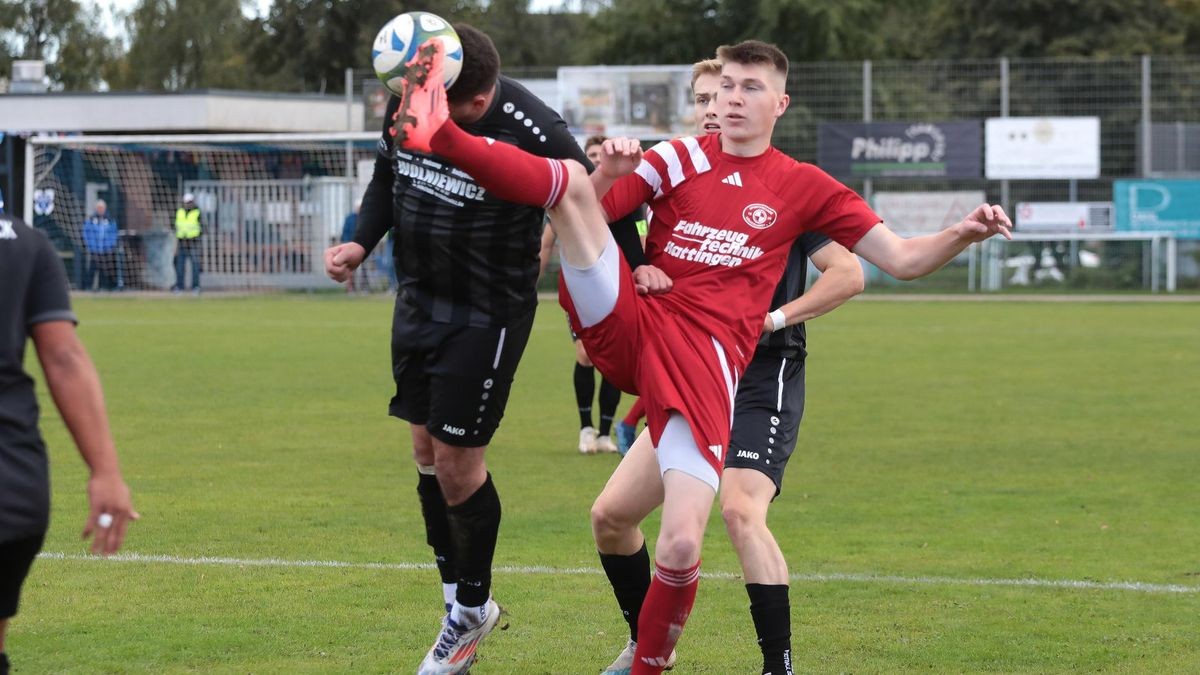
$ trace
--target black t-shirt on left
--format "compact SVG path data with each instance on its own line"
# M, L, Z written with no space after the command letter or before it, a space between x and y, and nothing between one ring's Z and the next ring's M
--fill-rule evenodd
M33 380L24 370L25 349L33 325L51 321L77 321L70 307L68 286L63 265L55 249L43 233L12 217L0 215L0 542L38 534L47 528L49 516L49 482L46 450L37 425L39 413Z
M433 321L463 325L499 327L533 310L537 303L536 288L544 209L505 201L492 196L470 176L441 156L395 148L390 132L392 115L399 109L400 101L394 96L388 102L374 175L363 199L354 240L369 252L389 229L393 231L395 260L401 299L418 308ZM541 157L575 160L590 170L592 165L558 114L516 81L500 75L491 105L479 120L462 127L467 133L507 143ZM612 226L619 245L630 255L642 255L632 217Z

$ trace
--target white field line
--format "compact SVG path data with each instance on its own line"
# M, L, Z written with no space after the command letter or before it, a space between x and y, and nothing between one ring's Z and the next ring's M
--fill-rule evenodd
M1145 593L1200 594L1200 586L1135 582L1106 582L1087 580L1064 580L1029 578L960 578L936 576L910 576L871 574L831 573L827 574L805 573L794 573L789 576L794 581L812 583L832 583L839 582L871 584L1043 588L1131 591ZM132 563L152 563L178 565L247 567L320 568L378 570L435 570L433 563L385 563L308 560L291 560L274 558L248 559L225 557L185 557L131 553L117 554L106 559L88 555L56 552L45 552L38 555L41 559L52 560ZM602 570L595 568L559 568L544 566L497 566L494 573L524 575L603 575ZM707 579L736 580L741 578L741 574L715 571L701 573Z

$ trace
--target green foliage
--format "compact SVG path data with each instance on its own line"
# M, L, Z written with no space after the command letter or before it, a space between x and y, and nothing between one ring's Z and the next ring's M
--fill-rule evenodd
M800 444L769 517L791 569L796 671L809 673L1144 672L1180 673L1200 671L1199 594L971 584L973 579L1135 581L1197 588L1200 505L1196 498L1195 373L1200 371L1198 303L854 302L809 324L808 398ZM132 527L126 551L145 555L428 564L406 428L387 416L390 300L329 295L199 299L90 298L77 301L81 335L101 372L123 468L143 520ZM438 577L432 569L288 567L44 559L35 564L5 646L19 672L381 673L411 671L430 644L441 616ZM624 625L597 562L588 526L588 507L616 464L616 456L579 456L571 377L572 349L556 304L542 303L501 429L487 456L505 507L496 564L548 571L498 571L494 585L510 626L485 643L477 675L597 672L623 643ZM680 673L751 673L758 653L736 560L715 508L704 545L704 579L680 647ZM85 473L43 387L39 385L54 484L53 519L45 551L81 556ZM907 579L836 579L837 575L894 575Z
M132 45L123 63L112 72L113 89L139 89L175 91L202 88L253 88L259 83L253 63L249 61L244 47L252 36L251 26L242 14L239 0L207 0L201 3L182 0L142 0L129 16L126 23Z
M516 68L598 63L619 64L689 63L709 55L718 45L754 37L779 44L793 61L932 59L1087 56L1104 58L1200 53L1200 0L743 0L588 0L584 12L530 13L528 0L431 0L415 3L386 0L274 0L264 17L246 18L241 0L141 0L127 17L128 48L101 35L98 7L75 0L0 0L0 70L18 56L48 59L51 80L65 89L95 89L103 79L114 89L176 90L200 87L249 88L283 91L341 92L345 68L366 69L371 39L384 22L402 11L421 9L475 25L493 36L506 66Z
M418 8L447 16L472 9L470 3L440 0L422 3L420 7L390 0L348 0L341 2L327 2L319 0L274 0L265 17L252 22L257 27L247 48L252 54L252 66L262 77L265 88L272 90L295 91L341 92L344 87L344 69L369 67L371 45L378 30L396 14Z
M932 3L929 18L931 44L936 58L983 57L1134 56L1144 54L1162 55L1183 53L1186 47L1198 47L1194 32L1200 9L1194 0L959 0Z
M92 5L84 6L77 0L0 0L0 75L8 77L12 59L36 59L47 61L47 75L54 87L69 91L94 89L99 85L109 64L120 56L120 46L104 36L98 28L101 24L99 7Z

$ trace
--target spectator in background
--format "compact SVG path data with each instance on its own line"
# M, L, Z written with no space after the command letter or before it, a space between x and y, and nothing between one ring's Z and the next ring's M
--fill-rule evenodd
M102 200L97 200L94 211L83 223L83 238L86 255L83 279L81 285L81 290L91 290L98 275L97 289L118 290L123 287L122 271L120 267L117 222L108 214L106 202Z
M16 218L0 216L0 315L0 674L8 674L10 667L4 648L9 619L17 614L21 588L49 528L50 492L47 451L38 427L38 406L34 383L24 367L25 346L32 338L47 386L81 456L91 471L86 490L89 507L83 530L84 538L94 537L91 552L108 556L120 549L130 522L138 518L120 470L96 369L77 336L65 272L57 252L45 235Z
M354 204L353 209L346 217L344 221L340 240L341 244L352 242L356 234L358 225L358 215L361 208L362 200L358 199ZM366 265L360 265L354 274L347 279L346 286L347 293L353 293L356 289L362 292L369 292L370 284Z
M175 233L177 240L177 248L175 262L176 282L172 289L173 293L181 293L184 289L184 280L187 262L191 260L192 276L191 290L197 295L201 293L200 277L201 273L200 252L200 239L203 227L200 210L196 203L194 195L190 192L183 195L181 207L177 209L175 217Z

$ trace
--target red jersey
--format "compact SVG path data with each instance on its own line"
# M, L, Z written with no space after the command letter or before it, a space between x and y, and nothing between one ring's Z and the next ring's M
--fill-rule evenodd
M675 282L672 291L652 298L663 306L694 321L728 349L740 373L753 355L773 292L782 275L793 240L804 231L820 231L850 250L880 219L856 193L813 165L800 163L772 147L757 157L739 157L722 152L718 134L664 141L646 152L636 172L617 181L602 201L609 218L624 216L642 203L649 203L654 214L646 240L647 259Z

